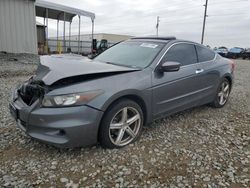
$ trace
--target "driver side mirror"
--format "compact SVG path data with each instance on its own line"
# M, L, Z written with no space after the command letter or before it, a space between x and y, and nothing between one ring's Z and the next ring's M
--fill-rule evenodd
M181 65L180 63L172 61L168 61L163 63L162 63L160 67L159 68L160 71L165 72L174 72L179 70Z

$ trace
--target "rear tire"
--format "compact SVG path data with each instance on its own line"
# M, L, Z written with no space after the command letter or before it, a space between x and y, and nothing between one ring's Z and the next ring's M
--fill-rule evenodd
M219 85L219 86L217 90L216 95L214 100L211 104L212 107L217 108L222 108L228 101L231 88L231 87L230 83L228 79L224 78Z
M131 100L127 99L123 99L116 102L109 107L105 113L100 127L99 134L99 140L102 147L111 149L116 148L121 148L134 142L140 137L144 119L142 110L140 106L135 102Z

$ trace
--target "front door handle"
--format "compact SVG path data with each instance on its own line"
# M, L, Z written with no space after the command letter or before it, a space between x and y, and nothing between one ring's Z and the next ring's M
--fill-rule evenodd
M203 72L205 70L203 69L198 69L194 72L197 74L199 74Z

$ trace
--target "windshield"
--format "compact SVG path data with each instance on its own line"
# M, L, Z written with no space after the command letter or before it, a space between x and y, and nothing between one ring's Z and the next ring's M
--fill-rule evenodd
M228 51L235 53L239 53L243 50L240 48L232 48Z
M108 63L117 64L117 65L133 67L144 68L151 64L151 63L161 50L163 48L164 44L164 43L149 42L135 41L127 41L120 43L105 51L95 58L95 60Z

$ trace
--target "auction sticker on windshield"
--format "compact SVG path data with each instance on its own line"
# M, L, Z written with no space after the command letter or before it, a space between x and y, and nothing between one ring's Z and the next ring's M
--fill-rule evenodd
M159 45L147 43L143 43L139 46L144 47L151 48L155 48Z

